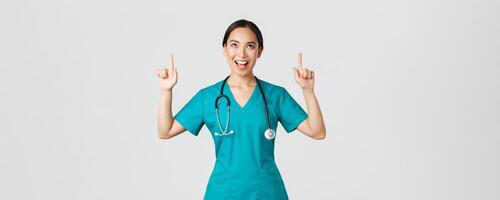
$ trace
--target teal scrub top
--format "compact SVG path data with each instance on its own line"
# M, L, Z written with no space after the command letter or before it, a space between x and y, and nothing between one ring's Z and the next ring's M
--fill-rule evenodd
M233 130L233 134L222 136L214 136L215 132L221 133L215 113L215 99L220 93L223 80L198 91L190 101L176 114L175 119L189 132L197 136L202 126L206 125L212 136L215 146L216 161L205 192L204 199L209 200L235 199L239 200L248 199L261 199L284 200L288 198L284 183L275 162L274 153L275 138L271 140L265 138L264 133L267 128L265 109L261 93L257 85L247 103L242 107L236 101L227 83L223 91L230 101L230 115L228 131ZM263 92L267 100L271 128L276 131L278 121L282 124L283 128L289 133L295 130L299 124L307 118L307 114L283 87L260 80ZM219 113L222 129L226 126L227 106L225 99L220 99L219 104Z

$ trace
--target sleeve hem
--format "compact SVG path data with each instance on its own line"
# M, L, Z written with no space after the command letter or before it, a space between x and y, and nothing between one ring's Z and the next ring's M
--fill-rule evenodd
M292 123L288 126L290 128L286 129L285 127L286 132L289 133L290 133L297 129L297 128L301 123L307 119L308 115L306 114L302 116L303 117L298 118Z
M174 119L178 121L183 127L184 128L193 135L196 136L198 136L199 132L199 129L198 131L194 131L197 130L191 127L187 127L186 124L187 124L183 119L175 117Z

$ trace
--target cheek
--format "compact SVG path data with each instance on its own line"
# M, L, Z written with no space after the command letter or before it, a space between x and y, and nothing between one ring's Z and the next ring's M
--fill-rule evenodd
M235 56L234 55L231 50L225 50L224 52L224 56L225 56L227 60L233 60L231 59Z
M233 49L229 49L227 52L227 56L230 58L234 57L237 53L237 51Z
M259 58L258 51L252 50L249 54L249 56L250 54L253 60L257 60L258 56Z

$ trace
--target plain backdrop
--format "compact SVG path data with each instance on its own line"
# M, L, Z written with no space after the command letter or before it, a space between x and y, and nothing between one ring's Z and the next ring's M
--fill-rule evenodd
M169 140L160 140L157 135L157 114L160 92L155 70L167 66L169 53L173 51L180 78L174 90L174 114L201 88L221 80L230 72L222 53L221 42L225 29L235 20L244 18L255 22L263 32L265 49L255 68L255 74L266 81L285 87L305 109L304 101L300 88L294 81L292 69L296 63L296 52L303 52L305 66L315 70L317 77L315 90L324 115L327 128L327 138L318 142L296 131L288 135L279 125L276 146L276 160L291 199L393 200L466 199L496 200L500 198L500 0L445 0L263 1L142 1L94 0L76 1L54 0L1 0L0 8L0 200L21 199L202 199L215 159L213 142L205 127L197 138L187 132Z

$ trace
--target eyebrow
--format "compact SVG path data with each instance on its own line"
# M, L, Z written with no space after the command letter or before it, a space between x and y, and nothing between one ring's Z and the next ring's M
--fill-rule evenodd
M233 39L231 40L229 41L232 42L241 43L238 41ZM256 44L256 42L252 41L246 43L248 44L252 43L250 44Z

